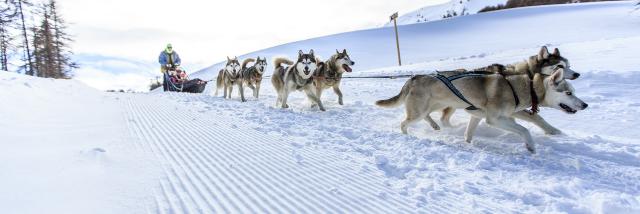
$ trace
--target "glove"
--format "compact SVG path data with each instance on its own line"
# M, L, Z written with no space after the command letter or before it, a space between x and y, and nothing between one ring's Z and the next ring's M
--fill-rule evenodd
M171 68L173 66L171 64L167 64L165 65L167 68Z

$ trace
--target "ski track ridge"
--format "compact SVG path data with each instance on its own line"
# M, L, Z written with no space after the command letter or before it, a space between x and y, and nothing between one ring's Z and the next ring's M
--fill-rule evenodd
M380 213L415 212L414 201L407 197L396 193L389 187L383 184L383 179L371 173L359 173L353 165L343 160L334 152L319 151L307 148L297 148L286 142L291 140L264 134L245 126L244 122L213 112L195 112L190 108L185 108L183 103L174 101L191 95L172 94L168 96L140 95L132 95L121 100L127 110L128 126L137 140L136 146L155 155L164 170L164 176L158 185L152 209L157 213L316 213L320 212L341 213Z

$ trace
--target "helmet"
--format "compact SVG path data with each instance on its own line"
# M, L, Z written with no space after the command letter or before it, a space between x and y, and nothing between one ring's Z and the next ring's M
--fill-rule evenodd
M169 43L168 45L167 43L166 49L165 49L167 53L172 53L173 51L172 46L173 45Z

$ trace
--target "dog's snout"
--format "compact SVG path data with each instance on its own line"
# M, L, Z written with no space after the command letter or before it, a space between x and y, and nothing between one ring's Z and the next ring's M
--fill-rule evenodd
M573 77L575 78L573 79L578 79L576 78L580 77L580 73L574 73Z
M583 103L582 106L582 108L583 110L587 108L588 106L588 104L587 103Z
M351 66L354 66L355 64L356 63L352 61L351 64Z
M309 67L307 66L304 67L305 70L309 70Z

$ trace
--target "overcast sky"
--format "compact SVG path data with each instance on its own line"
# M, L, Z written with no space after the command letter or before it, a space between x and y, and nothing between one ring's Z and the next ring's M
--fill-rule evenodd
M182 0L58 0L64 17L71 23L71 33L75 35L76 41L74 47L75 53L87 53L126 57L138 60L156 60L158 54L168 42L172 43L183 59L183 64L203 66L222 60L227 55L237 55L289 42L342 32L371 28L385 23L394 11L407 12L429 5L441 3L448 0L319 0L315 1L299 0L230 0L226 1Z

